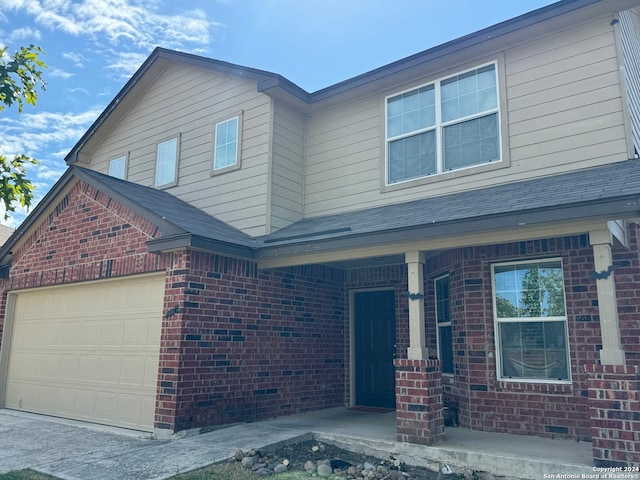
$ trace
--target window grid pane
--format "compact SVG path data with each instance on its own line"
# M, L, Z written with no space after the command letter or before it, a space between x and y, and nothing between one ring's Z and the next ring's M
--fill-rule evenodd
M392 183L408 179L420 177L436 173L436 146L435 131L430 131L418 135L390 142L388 155L389 161L389 181Z
M174 139L158 144L157 150L156 173L156 185L158 186L173 183L175 182L177 155L177 139Z
M238 117L216 124L215 145L214 170L232 166L237 164Z
M116 178L123 179L125 178L126 157L121 157L110 161L109 168L109 175Z

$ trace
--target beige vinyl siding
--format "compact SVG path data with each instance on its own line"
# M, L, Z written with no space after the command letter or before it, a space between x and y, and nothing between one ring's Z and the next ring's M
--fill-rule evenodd
M108 173L108 162L120 152L129 152L127 180L149 186L154 186L154 173L157 142L180 134L180 156L177 185L167 191L251 235L262 235L266 233L266 209L271 107L270 97L256 92L256 82L176 63L167 68L92 155L90 168ZM211 175L213 154L213 123L235 115L243 111L241 168L218 175Z
M624 58L625 77L627 85L627 95L631 120L631 124L633 135L634 145L636 152L640 152L640 48L638 48L640 44L640 8L626 11L620 13L621 33Z
M304 170L304 132L305 116L282 101L275 101L272 161L271 210L271 232L276 231L296 221L302 219L304 211L304 184L303 180Z
M307 126L305 204L306 216L316 216L440 195L541 176L627 159L626 137L614 33L610 17L602 17L587 23L537 39L530 39L503 52L495 52L482 60L505 59L498 76L502 91L506 91L506 106L500 113L508 123L509 167L465 175L458 172L433 177L422 183L409 182L406 186L382 190L384 170L384 97L435 80L431 78L417 79L409 84L311 115ZM445 74L452 74L475 65L466 64Z
M336 109L315 113L309 117L307 125L305 190L305 214L311 216L363 208L374 202L385 202L380 193L381 136L385 133L381 121L380 96L371 96Z

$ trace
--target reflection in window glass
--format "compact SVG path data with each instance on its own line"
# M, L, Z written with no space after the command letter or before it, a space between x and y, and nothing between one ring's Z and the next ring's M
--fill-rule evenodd
M499 376L504 379L513 379L557 381L569 381L569 369L567 335L567 324L562 266L559 260L552 261L527 262L497 265L493 267L494 299L498 349L500 355Z
M238 131L239 117L235 118L216 124L215 131L214 171L220 169L236 165L238 161Z
M159 143L157 147L156 174L156 186L160 186L175 183L176 181L177 157L178 138L175 138L165 142Z

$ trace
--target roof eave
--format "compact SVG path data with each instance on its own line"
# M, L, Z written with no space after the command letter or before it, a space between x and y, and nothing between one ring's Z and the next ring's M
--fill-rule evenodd
M544 225L567 221L576 221L594 219L620 219L637 217L640 212L640 196L630 196L602 201L587 202L553 208L543 208L482 217L466 218L451 221L396 229L385 231L377 231L342 235L336 238L318 239L309 238L304 241L273 243L261 247L257 254L257 259L266 259L289 256L295 256L347 249L359 248L419 240L428 241L429 238L438 238L457 235L471 235L485 232Z
M146 242L148 252L158 254L188 248L221 254L222 255L247 259L254 259L256 250L250 247L216 240L188 233L175 235L153 239Z

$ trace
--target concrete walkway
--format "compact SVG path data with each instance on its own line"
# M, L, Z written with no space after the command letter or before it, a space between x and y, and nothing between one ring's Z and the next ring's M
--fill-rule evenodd
M360 412L339 408L223 428L203 434L165 441L151 440L136 432L4 410L0 410L0 473L25 468L31 468L67 480L147 480L167 478L175 474L203 467L229 458L239 449L248 450L311 436L359 452L386 458L391 454L409 464L437 469L446 464L459 472L469 469L486 472L496 476L542 480L545 474L591 474L591 444L537 438L473 432L458 428L446 429L446 442L435 447L427 447L395 442L395 412L385 414Z

